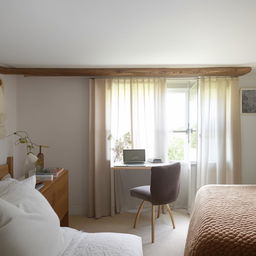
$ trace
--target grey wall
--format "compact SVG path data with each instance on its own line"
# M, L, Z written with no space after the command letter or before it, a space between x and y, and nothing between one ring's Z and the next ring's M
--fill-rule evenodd
M49 145L50 149L44 149L43 152L45 156L45 167L63 167L69 170L70 192L70 206L71 214L84 214L86 210L85 208L86 192L86 179L88 156L88 79L83 78L55 77L20 77L17 82L17 129L26 130L30 135L32 139L35 143ZM18 166L22 166L24 153L16 160L19 162ZM22 173L21 169L17 168L17 172Z
M241 115L241 131L242 153L242 182L252 184L250 183L256 184L256 115ZM249 88L253 87L256 88L256 69L253 69L253 71L247 75L240 77L240 88Z
M16 131L16 83L17 81L16 76L14 76L0 75L0 79L1 79L3 83L4 93L5 108L6 116L5 129L6 127L6 135L11 134L15 129ZM0 163L5 165L7 156L11 156L15 154L14 149L15 149L14 144L15 139L13 137L9 137L0 140Z
M84 214L86 210L85 206L86 198L86 177L88 169L88 79L82 78L74 78L52 77L48 78L38 77L29 77L1 76L5 85L5 92L7 119L7 127L8 133L18 129L23 129L28 131L32 138L36 143L49 145L50 148L44 150L46 166L62 166L70 170L70 206L72 214ZM241 116L242 163L242 179L243 183L256 183L256 116ZM17 147L13 147L13 140L0 140L0 162L4 163L7 155L15 154L15 169L17 178L23 174L22 168L24 156L24 147L21 145ZM256 70L253 70L250 74L240 77L240 87L244 88L249 87L256 87Z

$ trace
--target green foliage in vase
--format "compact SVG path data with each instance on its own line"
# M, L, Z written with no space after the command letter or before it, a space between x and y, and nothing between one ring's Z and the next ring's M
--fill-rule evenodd
M27 153L32 152L35 146L39 146L37 144L33 143L28 134L26 131L17 131L12 134L13 135L15 135L19 137L17 141L16 140L15 145L20 144L26 144L27 152Z
M116 162L121 162L123 159L123 149L128 149L132 147L132 141L130 132L128 132L123 135L123 136L119 138L114 140L114 148L113 146L112 150L114 154L113 155L113 161Z

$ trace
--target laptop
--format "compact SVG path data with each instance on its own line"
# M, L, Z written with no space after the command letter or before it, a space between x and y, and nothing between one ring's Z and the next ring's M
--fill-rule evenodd
M131 165L144 165L145 161L145 149L124 149L123 152L123 160L124 164Z

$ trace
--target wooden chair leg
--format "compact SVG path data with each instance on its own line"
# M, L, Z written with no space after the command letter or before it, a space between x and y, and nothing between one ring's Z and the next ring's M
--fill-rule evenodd
M137 222L138 219L143 208L143 207L145 200L143 200L140 205L137 212L134 223L134 226L132 227L136 228Z
M158 206L158 211L157 218L159 218L161 213L161 205Z
M170 215L173 227L175 230L175 225L173 215L171 210L168 204L166 204L166 207L169 214Z
M163 205L161 207L162 211L162 215L163 214L167 213L165 211L165 205Z
M154 227L155 221L155 207L152 203L152 209L151 224L151 233L152 243L154 243L154 235L155 231Z

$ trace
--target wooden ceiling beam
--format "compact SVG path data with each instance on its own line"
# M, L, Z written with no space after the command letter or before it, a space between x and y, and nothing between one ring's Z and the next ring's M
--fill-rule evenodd
M187 77L210 76L231 76L236 77L244 75L251 71L251 67L212 67L190 68L14 68L0 67L0 74L16 75L33 76L73 76L96 77L157 77Z

